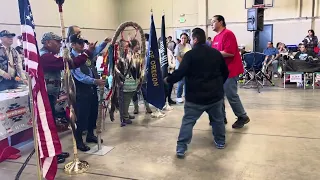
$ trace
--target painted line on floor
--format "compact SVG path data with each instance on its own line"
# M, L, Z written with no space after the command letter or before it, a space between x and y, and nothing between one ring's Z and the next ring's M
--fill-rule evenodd
M131 180L138 180L140 179L132 178L124 177L120 176L116 176L112 175L99 173L90 172L86 172L83 174L88 174L100 176L110 177L122 179ZM7 162L17 164L21 164L21 165L24 163L20 162L19 162L7 160L4 162ZM36 166L34 167L38 166L36 164L28 163L27 166ZM58 168L58 169L63 171L63 168Z
M316 140L320 140L320 137L314 137L296 136L284 135L270 134L254 133L238 132L232 131L234 132L228 131L228 133L233 134L239 134L256 135L261 136L278 137L288 138L305 139ZM163 126L147 125L149 126L144 125L140 125L132 124L129 126L146 127L160 128L171 129L180 129L180 127L175 127ZM211 130L198 129L194 129L192 130L202 131L211 132ZM106 124L113 125L117 125L119 124L111 123L107 123Z

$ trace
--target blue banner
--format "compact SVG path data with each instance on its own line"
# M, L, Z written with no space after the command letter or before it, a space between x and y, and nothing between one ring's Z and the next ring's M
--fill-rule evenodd
M162 109L165 105L165 97L164 84L162 76L160 62L159 57L159 53L156 33L153 15L151 15L151 24L150 28L149 45L147 53L147 102L159 109Z

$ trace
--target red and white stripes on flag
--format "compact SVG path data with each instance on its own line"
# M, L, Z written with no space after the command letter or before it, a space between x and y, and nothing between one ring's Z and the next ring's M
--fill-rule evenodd
M37 123L37 137L39 148L39 152L43 177L49 180L54 180L57 170L57 159L56 155L61 154L61 146L51 109L46 89L43 70L39 61L39 53L37 45L34 22L29 0L18 0L19 4L21 26L23 41L24 54L24 58L28 73L31 80L32 91L33 105L34 117Z

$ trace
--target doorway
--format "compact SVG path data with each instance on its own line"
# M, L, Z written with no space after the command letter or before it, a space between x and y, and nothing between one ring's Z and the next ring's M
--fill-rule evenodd
M267 24L263 26L265 27L264 28L262 32L261 30L259 33L259 37L258 46L256 50L258 51L256 52L263 52L265 48L266 50L267 44L269 41L273 42L273 24Z

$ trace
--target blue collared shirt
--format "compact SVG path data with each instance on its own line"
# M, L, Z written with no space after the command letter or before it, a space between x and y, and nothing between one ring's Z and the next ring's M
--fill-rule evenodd
M76 68L76 69L71 70L71 72L74 78L75 78L79 81L85 84L93 85L95 79L93 78L93 74L90 68L89 69L90 76L87 75L83 73L82 72L80 68ZM71 53L76 57L80 55L80 54L75 51L72 49Z
M278 49L273 47L274 48L269 48L265 49L263 53L267 56L270 56L279 54L279 53Z
M89 67L89 76L81 72L80 68L76 68L76 69L71 70L72 75L79 81L85 84L93 85L94 83L95 78L93 78L93 73ZM96 47L92 57L95 57L106 47L107 43L103 42L101 44ZM72 49L71 53L76 57L80 54L75 51Z

